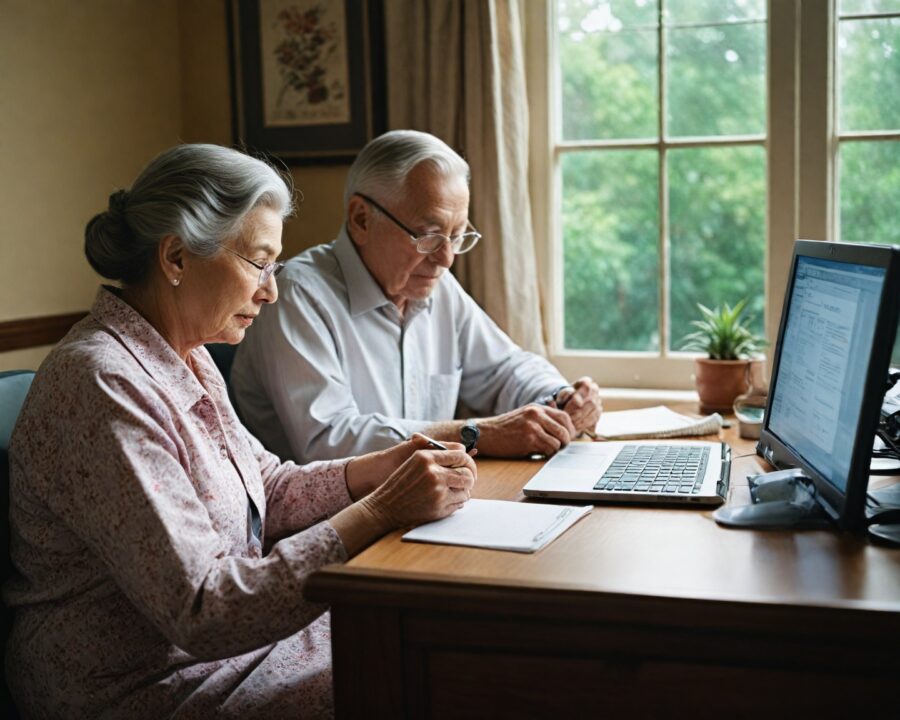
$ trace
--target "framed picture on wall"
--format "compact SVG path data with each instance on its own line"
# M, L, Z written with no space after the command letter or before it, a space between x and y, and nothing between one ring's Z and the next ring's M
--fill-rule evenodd
M381 0L231 0L230 39L232 50L232 97L236 142L252 151L261 151L293 164L349 163L368 141L385 130L384 32Z

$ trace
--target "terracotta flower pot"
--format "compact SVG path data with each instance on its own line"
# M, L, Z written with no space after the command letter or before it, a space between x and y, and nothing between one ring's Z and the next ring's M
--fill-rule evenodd
M707 358L697 358L695 362L695 381L700 401L700 409L701 413L724 412L732 412L735 397L748 391L749 385L748 381L750 360L715 360Z

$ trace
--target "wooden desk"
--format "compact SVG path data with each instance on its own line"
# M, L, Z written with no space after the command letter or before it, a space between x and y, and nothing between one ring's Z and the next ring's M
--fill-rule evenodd
M590 515L536 555L400 542L400 532L389 535L345 565L327 567L310 578L306 596L332 605L335 692L339 717L394 718L507 717L698 718L849 717L877 709L883 717L900 718L900 551L875 547L858 537L818 531L799 532L731 530L718 527L706 510L597 506ZM521 488L541 464L537 462L480 460L476 497L523 500ZM749 501L745 475L761 468L750 443L729 430L724 437L735 453L729 504Z

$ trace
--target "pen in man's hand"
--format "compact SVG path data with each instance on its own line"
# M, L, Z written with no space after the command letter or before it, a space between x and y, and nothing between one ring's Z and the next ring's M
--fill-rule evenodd
M547 396L545 404L549 404L552 402L559 410L564 410L569 401L578 391L572 386L567 385L560 388L550 396ZM565 389L569 389L571 388L573 392L568 395L564 402L560 405L557 400L558 395ZM593 440L597 440L598 436L595 432L589 429L584 429L580 432Z
M557 399L559 394L566 389L572 389L574 392L574 387L570 385L564 385L559 387L551 393L538 399L537 403L561 409L565 406L564 402L562 407L557 405Z

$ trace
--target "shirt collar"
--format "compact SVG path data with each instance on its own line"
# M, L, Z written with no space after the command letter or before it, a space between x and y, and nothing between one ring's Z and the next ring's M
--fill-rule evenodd
M357 316L387 305L397 310L393 303L385 294L365 265L345 226L343 226L334 244L334 252L342 271L347 289L351 316ZM409 301L408 306L407 317L411 317L424 309L432 309L433 295L422 301Z
M165 387L182 410L188 410L208 393L197 377L153 326L131 306L121 298L116 288L100 286L90 313L95 320L109 330L135 358L148 374ZM200 347L192 351L192 362L205 383L215 385L224 393L224 388L212 366L212 362Z

